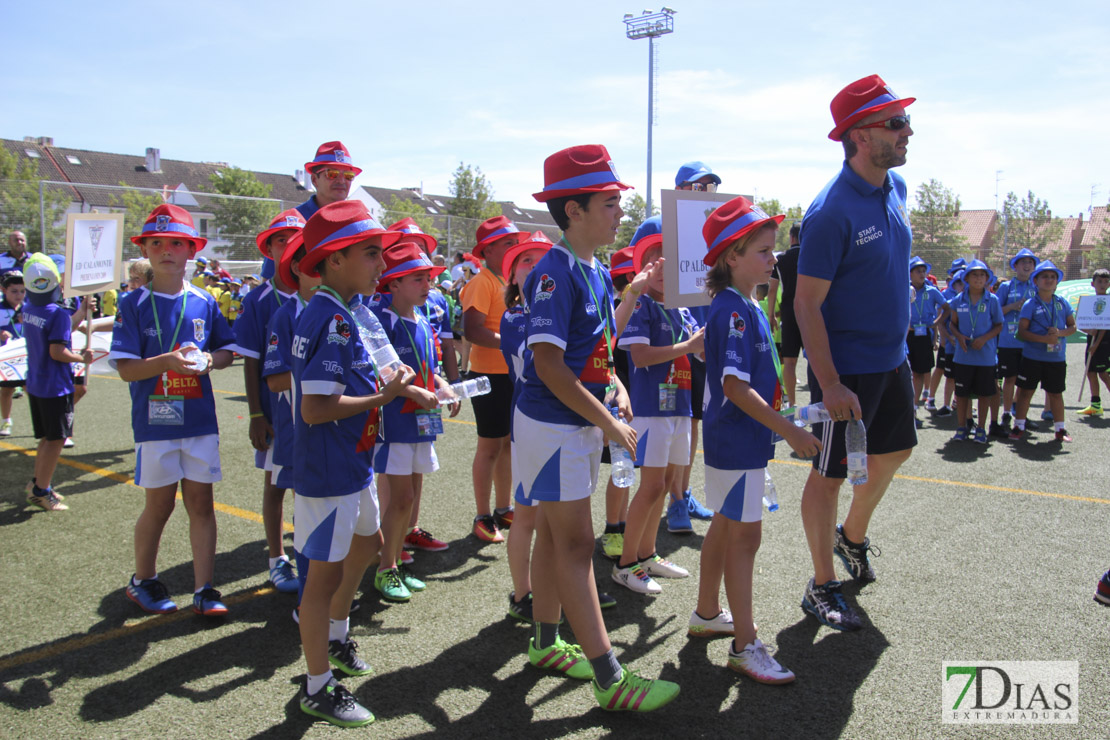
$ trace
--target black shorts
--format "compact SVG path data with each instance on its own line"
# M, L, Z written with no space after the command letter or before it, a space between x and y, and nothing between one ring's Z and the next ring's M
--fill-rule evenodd
M25 380L13 380L11 381L0 381L0 388L20 388L25 386L26 382Z
M999 369L998 373L999 377L1004 379L1018 376L1021 365L1022 357L1022 348L1007 348L999 347L997 351L998 363Z
M481 373L471 372L466 374L467 379L484 375L490 380L491 393L471 397L479 438L500 438L508 436L511 430L512 406L512 384L507 373L503 374Z
M692 419L699 420L703 419L704 392L706 375L706 364L690 355L691 378Z
M72 429L74 408L73 393L51 398L37 397L28 393L34 438L50 441L64 440L72 435Z
M83 386L87 384L87 375L82 375L80 376L74 376L73 381L75 386Z
M973 395L980 398L988 398L994 396L998 391L995 366L978 366L959 363L953 363L953 378L955 382L955 394L957 398L968 398Z
M783 312L780 316L781 340L782 349L781 352L781 357L794 359L798 358L803 347L801 334L795 317L792 312Z
M922 374L929 373L935 366L932 336L917 336L911 333L907 337L907 345L909 365L914 374Z
M1046 362L1023 357L1019 373L1017 377L1016 385L1025 390L1035 391L1040 386L1047 393L1063 393L1066 387L1066 362Z
M1093 358L1090 357L1089 372L1107 372L1110 368L1110 333L1105 333L1095 351ZM1088 334L1085 355L1085 364L1090 356L1090 349L1092 342L1092 335Z
M944 377L948 378L952 377L952 369L954 357L947 352L944 344L942 343L938 350L937 355L936 366L943 370Z
M867 454L886 454L913 448L917 443L914 395L910 368L907 361L897 368L886 372L840 376L840 382L858 396L867 432ZM827 422L812 426L813 434L822 441L823 449L813 463L813 468L824 477L844 479L847 473L846 462L845 433L847 422ZM821 401L823 393L811 368L806 368L811 395L810 403Z

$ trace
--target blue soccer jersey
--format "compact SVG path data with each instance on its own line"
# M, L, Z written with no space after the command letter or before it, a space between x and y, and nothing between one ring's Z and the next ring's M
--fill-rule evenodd
M302 312L294 331L292 348L293 374L294 443L299 455L294 471L294 485L297 495L320 497L348 495L366 489L372 482L372 456L378 428L379 412L377 408L335 421L318 424L305 423L299 411L304 395L340 395L360 397L377 393L377 382L369 356L360 339L350 308L329 292L319 290ZM360 300L356 295L351 305Z
M389 307L377 313L382 325L401 362L414 370L417 376L412 385L436 392L437 345L438 339L431 325L420 310L414 310L414 319L401 318ZM424 410L415 401L402 397L397 397L382 408L382 420L379 430L379 441L393 443L412 443L434 441L442 424L441 409Z
M298 296L292 300L286 301L271 319L268 330L269 338L262 366L263 379L292 371L292 344L295 327L305 305ZM293 470L296 457L295 452L292 407L292 389L275 394L271 410L274 435L271 461L276 465Z
M775 456L771 430L748 415L726 397L723 391L724 378L730 375L748 383L756 393L775 409L781 406L782 393L773 353L773 339L766 319L759 307L730 287L715 296L711 304L705 330L706 380L703 420L703 444L705 465L724 470L746 470L762 468Z
M6 331L14 339L23 337L22 307L16 308L10 305L4 297L0 294L0 332ZM7 340L0 340L0 345L4 344Z
M609 359L615 339L615 325L612 283L607 269L595 259L581 263L563 244L556 244L542 257L525 281L524 295L529 297L527 346L532 348L539 343L553 344L563 350L565 363L588 391L602 400L610 377ZM590 426L588 421L564 405L540 379L532 356L525 361L524 386L518 401L519 410L533 419L558 424Z
M829 183L808 208L802 223L798 273L831 282L821 309L827 331L832 358L837 371L843 375L891 371L906 360L905 336L909 323L909 261L912 241L904 179L890 171L882 187L876 187L863 180L845 161L841 173Z
M1022 305L1036 294L1036 288L1031 281L1020 282L1015 278L1001 284L997 293L1001 306L1005 306L1019 301ZM999 339L999 347L1014 349L1023 349L1026 344L1017 338L1017 333L1021 306L1019 308L1003 312L1004 327Z
M507 366L509 378L512 383L512 392L511 409L515 410L523 385L523 374L526 360L532 353L526 346L527 334L527 316L522 305L516 304L505 312L502 316L499 332L501 340L501 350ZM511 428L513 415L510 415L510 430Z
M1044 336L1050 327L1054 326L1060 330L1066 329L1067 318L1073 315L1073 311L1068 301L1056 295L1048 302L1042 301L1037 293L1024 304L1020 312L1020 318L1029 320L1027 332ZM1023 357L1044 362L1066 362L1066 339L1060 339L1055 345L1055 349L1050 349L1051 345L1038 342L1023 342Z
M71 317L58 303L38 307L26 302L23 307L23 328L26 341L27 361L26 391L32 395L41 398L52 398L66 395L74 391L73 376L70 363L56 361L50 357L50 344L61 344L69 349L71 337Z
M997 362L997 337L990 339L978 350L971 349L971 341L989 332L1003 321L1000 303L998 297L986 290L978 301L972 302L967 291L949 301L949 305L953 313L949 318L950 325L956 319L958 331L968 338L968 349L964 351L959 342L955 343L954 362L965 365L980 366L994 366Z
M175 295L154 293L147 286L126 294L120 301L113 328L112 344L109 358L113 365L120 359L146 359L167 353L187 343L195 344L202 351L212 352L222 349L240 351L215 299L205 291L187 282L182 292ZM132 423L135 441L140 442L186 438L218 433L214 399L209 375L181 375L171 371L155 377L129 383L132 401Z
M436 344L437 355L436 366L437 372L442 371L442 339L454 339L451 327L449 310L445 297L435 289L429 293L426 303L422 306L418 306L415 310L423 314L430 324L438 340ZM391 307L393 297L391 293L376 292L365 300L366 305L381 318L385 310Z
M271 405L274 401L275 394L271 393L262 381L262 364L269 339L267 328L274 313L285 303L294 300L294 294L287 294L277 290L272 280L252 290L243 301L242 311L234 323L234 335L241 355L258 361L260 386L259 391L261 411L272 424Z
M634 417L692 417L691 367L689 356L683 355L670 362L656 364L641 368L630 363L630 394ZM666 309L645 293L639 297L617 346L627 350L637 343L652 346L670 346L686 340L697 328L693 317L686 308Z
M917 290L915 298L910 311L911 320L909 334L917 336L933 336L932 326L937 318L939 312L945 305L947 301L939 290L927 282L921 290Z

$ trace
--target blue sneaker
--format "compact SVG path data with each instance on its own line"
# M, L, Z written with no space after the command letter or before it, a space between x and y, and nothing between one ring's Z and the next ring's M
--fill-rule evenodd
M702 520L711 520L715 513L701 504L688 488L684 493L685 499L688 503L690 517Z
M296 593L299 589L299 583L291 563L288 559L283 557L278 562L269 572L269 580L276 590L281 593Z
M956 429L955 433L951 439L954 441L964 441L968 439L968 431L967 427L963 427L961 426Z
M136 584L132 578L125 591L127 597L139 605L141 609L149 613L165 614L177 611L178 607L170 598L167 589L158 579L143 579Z
M203 616L219 617L226 616L228 612L228 608L221 601L222 595L209 584L205 584L203 588L194 594L193 605L193 611Z
M1050 410L1043 410L1041 414L1041 418L1043 421L1054 422L1054 416Z
M675 501L667 508L667 527L669 532L674 533L693 533L693 528L691 523L689 505L684 501Z

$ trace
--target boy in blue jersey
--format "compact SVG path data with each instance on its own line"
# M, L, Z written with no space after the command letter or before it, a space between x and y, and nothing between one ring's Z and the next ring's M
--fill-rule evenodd
M618 179L608 152L600 144L570 147L546 158L544 168L545 188L534 197L545 203L564 235L527 276L524 292L529 308L527 345L534 353L524 368L524 383L513 418L513 433L523 442L517 456L524 495L539 502L533 563L533 586L543 579L547 588L534 590L535 634L528 647L532 665L556 669L588 659L595 698L605 710L651 711L671 702L680 691L674 682L643 679L616 661L603 621L592 569L593 533L589 498L595 485L605 435L634 455L637 437L634 429L624 421L632 418L627 392L615 377L612 356L616 326L609 273L594 257L595 250L614 241L621 220L620 191L630 188ZM559 606L544 595L557 593L581 648L558 638ZM565 672L572 678L588 678L590 673Z
M273 447L274 441L273 408L277 398L262 382L262 367L270 335L267 328L271 318L282 305L294 299L295 287L287 285L276 273L265 285L249 293L243 302L242 311L234 323L236 342L244 359L244 384L249 416L249 438L255 450L255 466L264 471L264 481L262 510L264 531L267 543L269 580L280 593L298 592L298 583L291 564L285 553L282 539L283 505L286 488L275 485L273 478ZM267 228L256 236L256 244L262 256L279 263L287 248L288 240L304 228L305 220L297 210L291 209L278 214Z
M702 577L695 617L699 617L701 632L694 633L695 622L691 620L691 634L733 634L728 656L728 667L761 683L782 684L794 681L794 674L771 657L757 636L752 610L752 585L755 556L761 541L762 504L768 461L774 457L774 433L781 434L802 457L812 457L822 448L816 437L779 414L784 401L780 365L768 319L751 298L756 285L769 280L774 264L775 231L785 216L770 216L745 198L739 196L716 209L706 221L702 231L708 250L703 262L711 268L706 275L706 290L713 297L704 334L707 372L704 429L706 503L716 512L702 546L703 573L723 572L732 617L727 624L717 624L719 581Z
M948 303L944 319L955 342L952 372L956 387L957 415L958 424L953 440L962 441L968 439L968 420L972 394L978 398L978 426L973 437L976 443L984 444L988 443L986 421L989 407L993 430L997 428L998 403L998 389L995 369L997 361L997 338L1003 327L1003 315L998 297L989 291L988 286L994 283L994 275L987 265L975 258L965 267L964 276L967 289Z
M1077 413L1084 416L1102 416L1103 410L1099 387L1099 379L1110 391L1110 339L1108 339L1106 330L1094 330L1087 333L1085 356L1085 365L1087 369L1087 378L1090 385L1091 399L1090 405ZM1091 285L1095 290L1096 295L1105 296L1110 288L1110 270L1099 268L1092 273Z
M1024 304L1019 314L1018 337L1025 343L1017 383L1018 391L1015 404L1014 425L1009 438L1016 441L1022 439L1026 432L1026 417L1032 397L1038 385L1044 389L1054 420L1055 440L1059 442L1073 441L1065 428L1063 394L1066 384L1066 338L1076 331L1074 314L1069 302L1054 294L1063 274L1050 260L1039 262L1032 273L1031 278L1037 289L1036 294Z
M682 471L689 462L691 439L691 365L688 355L703 353L703 334L686 308L666 308L662 305L664 286L662 273L648 279L645 292L632 302L633 310L618 344L628 351L632 362L630 395L638 443L636 459L641 471L640 485L629 507L622 552L611 573L614 581L637 593L656 594L663 590L653 578L686 578L689 572L658 555L656 549L657 525L668 490L681 498ZM662 234L647 235L636 242L633 254L634 271L640 273L645 264L653 263L662 257Z
M193 610L200 615L221 616L228 613L219 593L212 587L217 530L213 504L213 484L221 479L218 426L209 372L229 366L237 347L213 297L185 280L185 265L207 241L196 233L190 214L179 207L166 204L153 209L139 235L130 238L151 262L154 276L150 284L125 296L120 302L114 325L110 358L121 378L130 384L133 429L136 446L135 484L145 489L145 507L135 526L136 569L125 594L146 612L169 613L178 608L157 576L156 562L162 531L174 507L179 484L189 518L195 586ZM185 355L193 347L204 354L206 362L200 371Z
M937 334L937 350L936 367L933 371L925 407L927 411L939 417L949 416L952 412L950 404L954 390L954 384L951 378L951 370L949 366L951 359L950 353L954 351L954 347L950 347L951 339L948 335L943 321L938 321L936 326ZM966 259L958 258L953 260L947 274L946 288L940 292L945 304L962 291L963 283L957 278L966 264ZM936 406L935 402L942 377L945 378L944 399L940 408Z
M1004 328L998 339L998 376L1002 381L1002 405L1003 413L999 429L1004 437L1008 433L1012 418L1015 383L1020 367L1024 344L1017 336L1020 311L1026 301L1033 297L1036 288L1030 279L1031 274L1037 263L1034 253L1024 247L1008 262L1015 276L1000 286L996 294L999 300L1003 313Z
M309 674L299 696L301 711L340 726L361 726L375 719L332 675L329 663L352 677L370 673L370 668L357 654L357 644L349 638L349 606L366 569L381 547L377 499L371 466L381 407L397 396L415 378L411 370L402 366L382 388L350 309L373 291L383 268L382 249L398 236L382 229L360 201L342 201L323 206L308 221L302 233L306 252L299 265L302 274L321 277L321 285L300 315L292 342L294 441L299 454L294 470L295 504L295 549L310 560L300 608L300 632Z
M25 285L28 291L28 299L22 311L23 333L26 340L27 362L26 390L29 401L34 436L39 440L34 465L34 476L28 486L28 502L47 511L61 511L69 508L52 488L52 478L65 441L72 433L74 390L71 362L91 362L92 350L86 349L80 355L70 349L71 325L69 314L56 302L60 283L60 275L53 261L40 254L31 256L23 265Z
M405 234L399 234L400 240L384 251L385 269L378 281L379 289L388 290L391 297L389 307L380 310L379 317L386 334L402 362L416 370L416 378L406 397L394 399L382 409L374 460L374 471L389 482L383 489L382 527L383 549L373 585L388 602L407 602L413 593L425 590L425 584L400 563L403 542L408 531L413 502L422 488L423 476L440 469L434 446L435 437L443 433L442 409L438 408L435 390L449 386L438 373L438 337L421 308L427 301L433 278L443 270L434 266L419 241ZM456 416L461 406L455 403L450 412Z
M910 262L910 280L915 293L910 313L910 325L907 337L907 353L913 378L915 409L915 422L918 428L922 426L920 420L916 418L916 408L920 402L923 389L928 397L925 385L929 375L935 366L934 349L936 341L935 324L946 303L940 291L929 283L926 278L931 269L931 265L915 255Z
M0 276L0 283L3 293L0 303L0 346L6 345L9 340L23 338L22 309L26 292L22 271L14 269ZM11 436L13 427L11 420L12 403L17 389L21 390L25 385L26 380L0 380L0 436Z

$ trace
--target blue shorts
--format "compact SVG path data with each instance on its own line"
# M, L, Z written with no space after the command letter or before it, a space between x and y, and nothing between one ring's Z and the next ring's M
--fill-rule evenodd
M546 423L533 419L517 409L513 419L513 429L518 448L517 458L522 496L537 501L560 502L579 500L590 497L596 485L604 441L602 431L596 427Z

